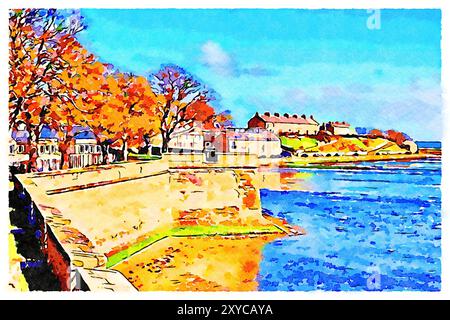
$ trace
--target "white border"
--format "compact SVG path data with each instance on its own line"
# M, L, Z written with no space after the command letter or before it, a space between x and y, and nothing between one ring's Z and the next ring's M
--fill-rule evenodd
M297 299L375 299L450 299L450 266L449 261L450 246L449 239L450 225L448 220L450 189L450 182L448 165L450 160L450 156L446 151L448 147L447 143L450 139L450 130L444 125L443 146L442 173L442 275L441 292L433 293L411 292L322 292L318 291L308 292L202 292L198 293L188 292L149 292L127 293L61 292L28 292L24 293L7 291L6 285L9 277L8 266L8 248L7 243L8 225L7 192L8 186L6 178L8 174L6 152L0 152L0 158L2 177L0 181L0 199L3 210L0 219L0 299L52 299L56 300L73 299L152 299L156 300L179 299L250 299L254 300L267 299L284 299L288 300ZM450 31L450 10L445 0L402 0L396 1L330 0L314 1L298 0L294 1L286 0L267 1L249 0L214 1L208 0L190 0L188 6L184 0L175 0L163 2L135 0L114 3L110 0L68 0L64 1L56 0L38 0L30 1L20 0L10 1L0 2L0 55L1 59L0 70L1 83L0 92L0 111L2 123L7 123L8 87L8 29L7 25L9 8L34 7L79 8L304 8L308 9L331 8L339 8L343 9L358 8L372 9L377 8L437 8L442 10L442 60L443 125L450 123L449 96L449 62L443 57L449 57ZM7 126L3 125L1 129L0 150L7 150Z

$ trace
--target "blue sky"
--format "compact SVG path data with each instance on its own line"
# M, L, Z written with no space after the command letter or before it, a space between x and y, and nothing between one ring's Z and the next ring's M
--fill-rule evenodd
M371 14L364 10L281 10L229 9L215 10L171 9L125 10L83 9L82 14L88 27L79 37L80 41L102 61L114 64L120 70L146 76L157 71L162 64L171 63L180 65L195 75L220 95L213 105L220 110L230 109L238 126L244 126L255 111L267 111L284 113L313 114L320 123L331 120L348 121L351 125L402 130L417 140L440 140L442 135L440 73L441 12L437 10L380 10L380 29L368 29L367 20Z

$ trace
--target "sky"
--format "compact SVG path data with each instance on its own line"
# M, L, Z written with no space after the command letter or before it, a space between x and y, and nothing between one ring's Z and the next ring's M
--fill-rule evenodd
M364 10L230 9L82 9L82 13L88 28L78 36L79 41L103 62L111 63L121 71L149 76L164 64L177 64L187 70L216 92L216 100L211 103L218 110L230 110L237 126L245 127L249 119L256 112L311 114L320 122L345 121L356 127L394 129L405 132L416 140L440 140L442 136L441 59L440 45L441 37L441 10L381 10L378 14Z

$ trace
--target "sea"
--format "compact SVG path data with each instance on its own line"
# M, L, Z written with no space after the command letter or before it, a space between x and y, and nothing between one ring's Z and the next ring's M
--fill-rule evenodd
M280 174L291 175L291 185L301 184L301 188L279 191L264 189L260 191L263 210L267 213L285 219L291 224L300 226L306 230L306 235L280 238L264 246L257 279L259 291L310 291L314 290L337 291L439 291L441 287L441 165L439 158L426 160L369 162L354 163L345 168L331 166L325 169L278 169Z

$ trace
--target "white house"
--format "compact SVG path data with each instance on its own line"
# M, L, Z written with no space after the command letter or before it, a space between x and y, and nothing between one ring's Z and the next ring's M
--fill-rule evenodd
M173 133L171 139L168 144L168 151L175 153L199 153L203 152L204 146L204 137L201 128L196 126L185 128L181 128Z
M252 128L248 129L226 129L226 135L228 152L233 153L253 154L261 158L264 157L276 157L280 155L282 151L281 146L281 142L277 135L267 130L259 128Z
M79 130L77 134L74 135L75 144L69 155L69 166L72 168L80 168L92 165L98 165L102 164L102 153L101 146L97 144L97 141L93 133L90 130L87 129L83 130Z
M45 126L41 131L40 136L37 147L37 151L38 157L36 161L36 164L39 171L48 171L60 169L61 153L59 152L58 139L55 131Z

